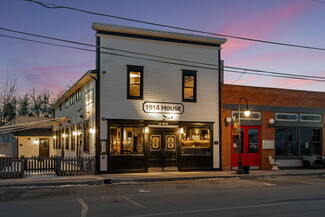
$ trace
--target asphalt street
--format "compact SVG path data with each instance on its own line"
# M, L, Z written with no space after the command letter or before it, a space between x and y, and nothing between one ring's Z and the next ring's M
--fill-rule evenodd
M187 181L146 183L72 186L20 188L0 188L0 204L1 216L11 217L66 216L72 217L77 216L85 217L114 216L209 216L302 216L324 216L325 210L325 176L280 176L282 177L248 178L235 178Z

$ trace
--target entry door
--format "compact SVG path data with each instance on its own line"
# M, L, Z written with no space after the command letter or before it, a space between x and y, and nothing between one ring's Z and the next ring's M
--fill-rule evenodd
M40 139L39 148L39 156L46 157L50 156L49 155L49 139L43 139L45 138L41 139L43 138Z
M251 169L259 169L260 167L261 146L260 137L260 127L245 126L241 126L241 153L242 165L245 166L250 166ZM240 149L239 140L239 136L237 135L232 135L232 169L236 169L238 167L239 153Z
M177 134L176 130L164 129L156 129L151 131L149 138L149 146L150 150L149 163L149 171L160 171L173 170L177 170Z

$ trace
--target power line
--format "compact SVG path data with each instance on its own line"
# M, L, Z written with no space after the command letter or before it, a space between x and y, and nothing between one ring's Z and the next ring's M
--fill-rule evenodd
M138 52L124 50L107 47L93 45L80 42L63 39L46 36L30 33L14 30L0 27L0 30L2 30L22 34L37 37L53 40L85 46L103 49L111 50L128 53L151 57L160 58L176 61L185 62L193 64L201 64L206 66L219 67L219 65L201 62L192 61L186 60L167 57L149 54L146 54ZM243 68L230 66L224 66L224 68L239 70L249 71L260 73L265 73L284 76L289 76L292 78L297 77L304 78L321 79L325 79L325 77L313 76L302 75L278 72L269 71L254 69ZM10 36L4 35L0 36L11 38L28 41L44 44L69 48L82 50L87 51L96 52L93 50L83 48L57 44L46 42L39 41L28 39ZM115 53L110 53L106 52L106 54L119 55ZM132 58L144 59L144 58L135 57L133 56ZM154 61L151 59L146 59L144 60L149 60ZM219 69L213 68L214 71ZM198 66L191 66L192 67L200 67ZM163 61L154 60L156 61L161 62ZM182 65L189 66L189 65L182 64ZM119 56L125 56L124 54ZM131 57L130 55L125 57ZM169 62L163 62L166 63L171 63ZM212 69L211 67L207 69ZM203 67L206 68L208 67Z
M109 17L111 18L123 20L127 21L140 23L150 25L162 27L166 28L170 28L179 30L192 32L210 35L228 38L236 39L240 40L251 41L261 43L265 43L275 45L283 46L300 48L307 49L323 51L325 51L325 48L308 46L303 45L286 43L271 41L244 37L229 35L224 34L220 34L209 32L180 27L162 24L151 22L140 20L128 18L117 16L90 11L76 8L72 7L57 5L45 2L43 2L32 0L23 0L30 2L38 4L42 6L43 7L50 9L65 9L72 10L76 11L93 15ZM52 7L47 5L51 5L55 7Z
M325 77L319 77L315 76L315 78L312 78L312 76L305 77L304 75L300 76L301 75L285 74L277 73L273 75L269 73L274 73L276 72L271 72L254 70L254 72L248 72L247 70L245 74L257 75L262 76L277 77L282 78L293 79L306 80L320 82L325 82ZM119 54L110 52L100 51L100 53L116 56L123 57L133 58L137 59L157 62L166 64L170 64L183 66L190 67L205 69L214 70L219 70L219 66L217 65L213 65L217 67L216 68L203 66L193 65L181 63L171 62L160 60L146 58L133 56L129 55ZM96 50L94 50L83 48L58 44L46 42L35 40L17 37L5 35L2 34L1 37L5 37L10 38L26 41L43 44L56 46L74 49L92 52L96 52ZM228 69L224 69L224 71L234 73L243 73L240 71L234 71L237 70L243 70L242 68L226 66L223 67L226 67L234 69L232 70ZM108 61L104 61L102 62L106 62ZM163 58L165 57L160 57ZM178 60L181 61L183 60ZM195 62L198 63L200 62Z

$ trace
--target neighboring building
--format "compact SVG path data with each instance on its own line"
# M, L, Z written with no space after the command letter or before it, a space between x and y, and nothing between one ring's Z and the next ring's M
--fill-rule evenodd
M222 169L227 170L236 169L238 164L239 148L233 123L226 119L231 120L233 116L238 117L238 112L239 104L241 104L241 111L243 111L245 104L244 100L239 103L239 101L243 96L247 99L251 113L248 119L242 115L241 122L243 151L241 155L243 164L251 167L257 169L269 170L271 168L268 156L275 158L282 168L294 168L303 166L302 156L324 156L325 154L325 93L323 92L315 92L281 89L227 85L223 85L221 93L222 97L222 114L221 118L224 122L222 129Z
M81 78L66 92L57 101L52 107L54 110L54 117L58 118L62 117L66 118L65 121L55 122L53 126L53 136L54 138L53 153L58 156L70 157L75 156L79 157L86 156L95 156L96 145L95 134L95 119L96 115L95 110L95 91L96 93L95 84L96 76L93 71L89 71Z
M55 111L55 117L67 117L69 121L55 125L54 130L56 137L57 154L61 154L65 156L86 155L95 155L97 160L97 171L102 172L139 172L173 170L183 171L220 169L220 156L219 95L220 71L217 66L221 63L220 56L221 45L227 41L225 39L171 32L94 23L92 28L96 30L97 42L97 63L96 76L90 71L68 90L53 107ZM94 134L89 135L89 128Z
M4 126L0 127L0 154L4 154L6 156L15 157L19 157L23 156L27 157L36 156L50 156L55 154L51 148L53 143L52 130L52 123L54 119L43 117L18 116L8 124Z

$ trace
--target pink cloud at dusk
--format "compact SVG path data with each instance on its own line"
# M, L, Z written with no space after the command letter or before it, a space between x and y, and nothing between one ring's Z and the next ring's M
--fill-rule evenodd
M279 37L280 33L282 35L286 34L283 32L290 30L289 22L300 15L307 9L308 9L311 3L307 1L298 1L294 3L287 3L279 6L279 7L257 12L256 10L254 16L249 16L249 13L246 19L241 17L237 19L235 19L225 27L217 32L221 34L233 35L251 38L260 39L271 40L275 37ZM225 57L237 52L257 44L253 42L248 41L233 39L229 39L227 43L224 45L224 49L223 53ZM260 17L260 19L256 21L256 17ZM278 31L280 27L281 29L281 31ZM284 27L285 24L285 29L281 27Z

